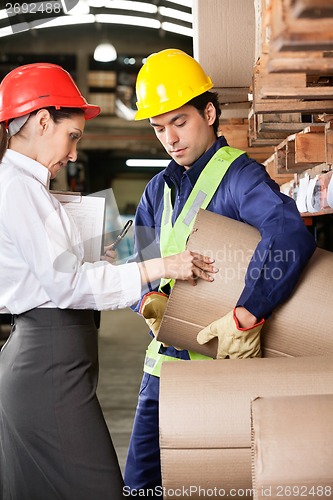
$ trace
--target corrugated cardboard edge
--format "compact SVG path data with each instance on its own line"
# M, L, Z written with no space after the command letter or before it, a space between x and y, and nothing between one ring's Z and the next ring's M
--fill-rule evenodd
M271 397L333 393L333 356L322 356L271 359L254 358L250 359L182 362L164 363L162 366L160 392L160 438L161 460L164 483L171 488L179 487L183 478L193 480L193 484L198 484L202 481L209 481L209 470L207 474L198 455L202 449L212 450L215 458L217 450L226 452L223 457L225 475L219 477L219 487L223 488L227 482L235 489L241 484L252 485L251 455L251 399ZM238 452L242 457L248 449L248 461L242 463L242 470L237 472L234 465L230 460L229 450L233 450L233 461ZM189 450L188 460L178 465L177 475L174 471L174 459L178 451ZM215 460L215 470L221 471L221 463ZM191 449L194 458L191 463ZM225 425L219 425L223 421Z
M253 411L253 402L261 398L258 396L251 398L251 404L250 402L251 408L251 473L252 481L253 495L253 499L256 500L258 499L258 490L256 476L257 450L255 444L256 443L255 436L254 422Z
M332 413L333 405L333 394L325 392L321 392L314 394L300 394L276 396L265 396L251 399L251 441L252 481L256 494L255 498L261 499L270 496L276 498L289 491L291 496L311 496L311 491L324 487L327 495L328 488L333 493L332 461L333 457L332 445L333 435ZM297 495L300 489L304 494Z

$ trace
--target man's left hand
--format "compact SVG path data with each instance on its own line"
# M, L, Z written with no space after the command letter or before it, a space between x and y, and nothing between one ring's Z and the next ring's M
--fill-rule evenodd
M254 357L261 357L260 334L262 327L264 323L264 319L248 328L242 328L240 325L236 315L236 307L231 312L219 319L213 322L205 328L200 331L197 336L197 341L201 345L216 337L218 338L218 342L217 359L223 359L228 357L232 359Z

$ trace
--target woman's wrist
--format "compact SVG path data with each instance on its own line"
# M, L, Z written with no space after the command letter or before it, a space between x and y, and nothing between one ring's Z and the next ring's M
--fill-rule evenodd
M145 261L139 262L138 265L140 273L141 279L141 284L145 284L165 277L165 269L164 260L161 258L152 259Z

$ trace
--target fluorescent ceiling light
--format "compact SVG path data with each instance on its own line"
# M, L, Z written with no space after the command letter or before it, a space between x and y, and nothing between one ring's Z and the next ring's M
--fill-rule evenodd
M162 16L174 18L175 19L184 21L192 24L192 14L183 12L176 9L169 8L165 7L159 7L159 11Z
M3 19L9 18L8 17L6 9L0 9L0 20Z
M105 0L104 5L106 8L110 8L126 10L141 12L148 13L153 13L151 14L157 13L157 6L152 4L127 0Z
M80 0L75 6L75 7L68 11L68 14L71 15L86 15L90 13L90 8L88 2L85 0Z
M92 7L101 8L99 7L104 7L105 3L105 0L88 0L88 4Z
M89 14L82 16L62 16L46 21L41 22L40 20L32 21L34 22L15 24L14 28L10 26L0 29L0 37L7 36L26 31L33 29L40 29L53 27L57 27L67 25L86 24L95 22L95 17Z
M170 160L166 159L129 159L127 160L126 161L126 165L129 167L154 167L165 168L170 162Z
M69 15L57 17L41 23L40 19L35 21L21 23L14 26L8 26L0 29L0 37L11 35L15 33L26 31L33 28L38 29L79 24L87 24L96 22L105 23L129 25L157 29L163 28L164 30L183 35L193 37L193 32L191 28L183 27L175 23L164 22L162 23L157 19L138 16L127 16L111 14L89 14L89 6L112 8L155 14L158 12L163 16L179 19L192 24L192 15L172 8L160 7L148 2L138 2L131 0L81 0L74 8L69 11ZM192 6L192 0L167 0L176 5L180 5L191 8ZM0 19L9 18L6 9L0 9Z
M166 31L167 31L187 36L192 37L193 37L193 29L191 28L184 27L173 23L167 22L162 22L161 27Z
M0 38L3 37L11 35L13 35L13 30L11 26L9 26L0 29ZM28 30L28 28L23 30L23 29L20 31L24 31Z
M154 19L141 17L120 15L106 14L96 14L95 17L96 21L103 23L122 24L135 26L148 27L158 29L161 27L160 21Z
M12 26L5 27L0 29L0 37L2 37L15 34L20 32L29 31L29 29L32 27L26 22L23 23L15 24L14 28L14 32Z
M40 29L45 28L63 26L68 25L83 24L94 23L95 21L94 15L88 14L89 15L77 16L61 16L56 18L49 21L43 22L41 25L41 20L29 23L30 28Z

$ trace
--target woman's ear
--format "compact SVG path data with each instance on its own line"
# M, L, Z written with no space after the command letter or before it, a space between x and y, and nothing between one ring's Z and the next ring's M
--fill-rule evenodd
M205 116L209 125L213 125L215 121L216 117L216 110L212 102L208 102L206 107L205 110Z
M36 113L35 118L36 119L35 124L36 128L39 135L43 135L48 128L50 123L51 117L50 112L46 109L41 109Z

